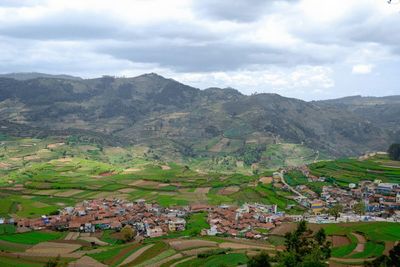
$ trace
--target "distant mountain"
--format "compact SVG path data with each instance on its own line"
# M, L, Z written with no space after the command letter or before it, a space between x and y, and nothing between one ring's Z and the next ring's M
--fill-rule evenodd
M346 110L353 113L366 120L372 122L376 125L391 131L398 137L397 140L400 140L400 95L395 96L377 97L370 97L354 96L330 100L321 101L317 101L316 104L326 108L327 106Z
M219 154L232 154L244 157L250 155L258 159L264 154L267 144L296 143L332 156L342 156L355 155L373 150L384 150L396 139L399 123L396 127L394 116L400 117L398 97L388 97L379 109L367 104L368 100L355 102L351 99L307 102L274 94L259 94L247 96L233 89L208 88L204 91L152 73L132 78L117 78L106 76L94 79L79 79L39 77L31 79L0 78L0 119L5 123L27 127L26 131L50 135L75 134L108 143L143 144L181 157L207 156ZM369 111L371 115L365 116L360 110ZM11 129L1 127L0 131L7 132ZM381 109L386 109L385 115L381 115ZM389 105L393 110L386 110Z
M0 78L10 78L18 80L27 80L39 78L54 78L59 79L78 80L82 80L80 79L82 78L73 76L61 74L57 75L48 74L33 72L27 72L23 73L14 73L0 74Z

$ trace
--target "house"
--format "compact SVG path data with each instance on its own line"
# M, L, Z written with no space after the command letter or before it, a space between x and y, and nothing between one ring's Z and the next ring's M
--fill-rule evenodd
M116 230L121 230L122 228L122 223L119 221L115 221L115 220L110 223L110 228Z
M155 226L154 228L150 228L150 227L146 229L146 234L147 236L152 238L155 237L159 237L163 235L163 231L161 227L159 226Z
M189 206L191 207L190 208L191 212L199 212L206 211L210 210L211 207L209 205L201 204L193 204Z
M182 231L184 230L186 225L186 221L184 219L180 218L174 218L168 222L168 227L169 231Z
M380 194L389 194L395 190L398 186L397 184L391 183L379 183L376 189L376 192Z
M207 235L211 236L215 236L216 235L219 233L218 230L217 226L216 225L212 225L208 231L207 229Z
M321 214L324 209L324 202L320 200L314 200L310 202L310 207L314 215L321 215Z
M68 225L69 232L70 231L80 231L81 223L80 221L70 221Z
M94 233L95 231L95 226L90 223L85 223L83 227L83 232L88 233Z

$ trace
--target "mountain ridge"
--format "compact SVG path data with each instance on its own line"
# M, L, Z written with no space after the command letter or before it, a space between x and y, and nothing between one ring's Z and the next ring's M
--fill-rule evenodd
M230 153L242 153L257 146L288 142L302 144L310 148L336 157L356 155L373 150L385 150L390 143L395 141L399 129L393 116L400 115L400 109L393 112L387 112L383 121L369 120L358 111L359 107L342 101L306 101L268 93L244 95L235 89L208 88L203 90L189 86L172 79L168 79L154 73L150 73L128 78L119 78L108 76L91 79L71 79L39 77L33 79L21 80L0 77L0 120L6 122L38 128L77 133L81 131L82 135L101 135L100 140L105 140L108 135L111 140L120 139L133 144L143 143L147 145L164 149L168 153L177 151L184 157ZM397 106L397 102L382 105ZM385 130L386 120L389 130Z

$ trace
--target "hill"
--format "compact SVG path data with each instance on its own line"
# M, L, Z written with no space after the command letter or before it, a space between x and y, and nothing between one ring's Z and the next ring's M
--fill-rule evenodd
M44 77L40 75L31 79L0 78L0 119L3 126L0 131L4 134L45 137L50 136L76 136L82 139L116 145L122 144L145 145L159 151L161 156L175 159L219 156L223 157L232 156L248 165L255 163L265 164L276 156L273 151L287 143L296 144L309 151L306 156L310 162L319 155L329 157L357 155L372 150L386 150L390 143L396 140L398 128L393 116L400 113L399 109L389 110L387 119L379 120L380 112L373 108L368 109L376 119L372 120L358 111L366 105L330 102L307 102L274 94L259 94L247 96L233 89L210 88L205 90L194 88L153 73L131 78L118 78L107 76L94 79L79 79ZM13 132L16 126L26 130ZM386 105L397 105L395 99Z

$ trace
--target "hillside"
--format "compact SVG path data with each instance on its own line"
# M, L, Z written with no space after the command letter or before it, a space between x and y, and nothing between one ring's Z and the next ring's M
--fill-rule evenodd
M352 103L320 102L306 102L301 100L283 97L275 94L261 94L246 96L233 89L210 88L203 91L153 73L132 78L117 78L106 76L94 79L73 79L61 76L51 77L40 76L29 79L0 78L0 118L2 126L0 130L3 134L41 137L74 135L82 139L114 145L126 144L133 145L145 145L161 152L163 157L176 158L222 156L231 155L247 164L258 163L265 164L274 157L273 153L274 146L288 143L297 144L311 151L308 157L311 162L318 154L328 156L345 156L356 155L373 150L385 150L395 139L397 128L396 122L400 116L393 120L394 115L400 114L398 102L394 101L383 105L393 105L395 109L387 108L388 115L379 120L382 113L374 107L367 110L373 115L365 116L360 110L366 106ZM19 127L24 131L14 131Z

